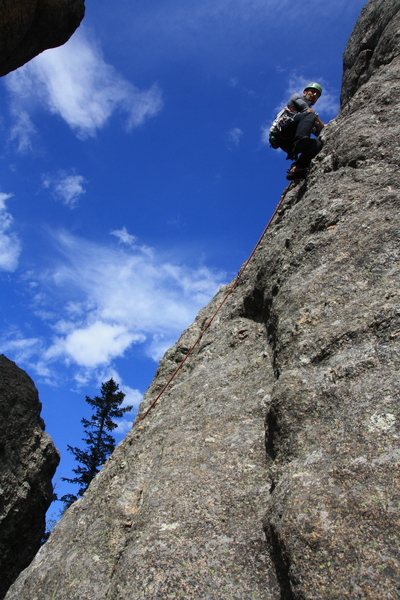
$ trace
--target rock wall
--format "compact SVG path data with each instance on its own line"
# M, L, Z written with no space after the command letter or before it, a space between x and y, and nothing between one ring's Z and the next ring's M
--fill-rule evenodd
M44 432L44 423L40 416L41 408L37 391L30 377L15 364L0 354L0 549L0 598L3 598L8 588L18 575L30 562L38 550L45 528L45 514L51 502L53 493L51 481L59 461L59 455L47 433Z
M346 50L342 109L338 118L325 129L325 147L318 156L306 181L293 183L244 276L173 383L145 419L137 422L82 498L69 509L31 565L10 589L6 600L145 600L320 600L367 599L394 600L399 598L399 347L400 332L399 279L399 150L400 96L399 61L400 0L371 0L364 8ZM142 415L222 300L222 289L165 355L140 409Z
M26 63L44 50L62 45L69 39L79 25L84 15L84 0L2 0L0 8L0 76L5 75Z

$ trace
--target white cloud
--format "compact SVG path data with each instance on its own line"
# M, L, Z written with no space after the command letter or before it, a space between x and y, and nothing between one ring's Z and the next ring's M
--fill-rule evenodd
M114 434L125 435L131 430L133 424L133 420L129 421L125 419L122 419L118 421L118 423L117 428L113 431Z
M228 141L232 144L236 146L238 146L241 138L243 134L243 132L240 128L236 127L230 130L227 135L228 139Z
M41 370L55 362L61 362L75 369L75 379L80 385L92 378L101 370L103 381L116 358L121 357L134 345L140 345L143 353L157 361L192 321L200 308L204 306L220 286L223 275L212 271L205 267L192 268L166 260L154 249L135 245L136 238L123 228L111 233L128 244L124 248L91 242L63 232L54 235L56 265L34 279L31 273L26 283L32 294L34 313L46 327L50 327L54 337L50 342L38 344L37 365ZM140 392L129 390L128 404L139 402ZM34 355L35 346L28 346L30 365L36 369Z
M131 248L141 252L141 253L149 258L154 258L154 254L153 249L149 247L144 245L137 245L137 240L136 236L129 234L125 226L120 229L111 231L110 234L118 238L119 242L128 246Z
M82 328L77 328L63 338L59 338L50 348L46 354L46 358L51 359L59 356L71 359L76 363L84 367L96 367L100 365L108 363L117 356L122 356L125 350L134 342L141 342L145 340L145 336L129 332L128 328L122 325L99 321L93 323Z
M21 250L21 245L18 237L16 233L12 231L13 218L10 213L6 210L6 201L12 196L9 194L0 193L0 270L11 272L15 271L18 265L18 261Z
M32 150L32 140L37 132L27 111L21 109L19 110L14 106L12 106L10 111L14 121L10 133L10 141L16 143L17 151L23 154L31 150Z
M53 196L58 199L66 206L72 209L78 205L79 198L85 193L84 184L86 182L83 176L73 173L69 174L64 171L60 171L57 175L53 176L44 175L42 179L44 187L50 190Z
M85 29L81 27L64 46L44 52L24 66L5 77L6 86L11 94L11 104L18 107L19 118L40 105L62 118L76 133L79 138L83 139L94 136L98 130L105 126L112 114L117 111L126 114L125 124L128 131L143 124L145 120L156 115L161 110L162 104L161 92L157 84L146 90L140 90L124 78L110 65L106 63L99 47L89 36ZM18 144L26 147L30 128L23 129L20 124L19 130L15 125L12 134L15 140L19 133L25 141Z
M268 125L264 125L261 129L261 143L264 145L268 145L269 143L269 130L271 126L271 124L266 124Z
M14 354L17 354L21 362L26 362L33 356L43 349L42 341L38 338L26 338L22 337L20 332L13 330L8 336L4 336L2 340L1 347L1 352L10 352Z
M57 377L53 371L49 368L49 364L42 359L46 349L45 341L40 337L24 337L24 332L13 327L8 331L2 331L0 339L0 344L1 352L12 357L16 364L23 365L30 370L35 371L48 385L55 385Z
M129 246L135 246L136 242L136 237L132 235L127 232L126 227L121 228L123 229L118 230L114 230L110 232L110 233L118 238L120 242L128 245Z
M122 384L119 389L125 393L125 397L121 407L133 406L133 410L138 407L143 398L143 394L138 390L134 389L129 386Z

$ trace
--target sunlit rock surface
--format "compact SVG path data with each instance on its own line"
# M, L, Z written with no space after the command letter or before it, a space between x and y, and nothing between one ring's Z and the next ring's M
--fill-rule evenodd
M399 160L400 95L399 62L400 0L371 0L363 11L346 50L342 111L326 129L324 150L318 156L306 181L293 184L243 278L173 383L146 418L136 424L82 498L71 507L30 566L11 588L6 600L115 600L119 599L268 600L394 600L399 598L399 341L400 337L399 278ZM164 357L139 412L145 410L190 347L224 295L223 289Z

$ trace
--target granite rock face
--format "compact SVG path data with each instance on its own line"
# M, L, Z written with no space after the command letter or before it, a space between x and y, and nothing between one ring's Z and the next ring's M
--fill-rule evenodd
M31 378L13 362L0 354L0 539L0 598L3 598L8 588L18 575L30 562L38 550L45 528L45 514L52 499L52 486L51 481L59 461L59 455L49 435L44 432L44 423L40 416L41 408L37 391Z
M85 9L83 0L2 0L0 8L0 77L21 66L45 50L59 46L65 43L75 31L83 18Z
M399 382L400 299L399 249L400 244L399 61L400 0L372 0L365 6L346 50L341 113L325 130L325 144L305 182L292 183L275 217L243 277L176 378L144 420L138 420L81 499L69 509L35 559L8 592L7 600L165 600L169 599L222 600L394 600L400 598L399 510L399 468L400 455ZM223 288L164 357L140 409L141 416L189 349L227 291ZM364 31L372 54L362 60Z

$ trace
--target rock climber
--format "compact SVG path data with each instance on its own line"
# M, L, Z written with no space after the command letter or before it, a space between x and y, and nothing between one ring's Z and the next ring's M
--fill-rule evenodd
M287 180L302 179L306 177L311 160L318 154L322 147L322 142L317 138L310 138L311 134L318 136L325 125L319 118L318 114L312 108L322 94L322 88L318 83L312 82L306 86L302 94L296 93L291 96L287 105L277 116L271 127L269 134L270 145L274 148L280 148L288 154L287 158L294 161L286 175Z

